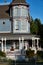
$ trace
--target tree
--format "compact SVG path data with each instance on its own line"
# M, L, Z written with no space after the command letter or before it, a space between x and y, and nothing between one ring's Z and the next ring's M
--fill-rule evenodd
M41 24L40 31L40 42L42 49L43 47L43 24Z
M40 19L36 18L34 21L35 24L37 28L37 30L36 30L38 35L40 35L40 33L41 23Z
M34 21L32 17L31 18L30 29L30 30L33 35L34 29Z
M30 25L30 30L33 35L34 33L34 27L35 29L34 25L35 27L33 20Z
M34 21L32 17L31 16L31 20L30 29L32 34L40 35L41 23L40 19L36 18Z
M32 34L37 34L38 32L38 27L32 18L31 17L30 29Z

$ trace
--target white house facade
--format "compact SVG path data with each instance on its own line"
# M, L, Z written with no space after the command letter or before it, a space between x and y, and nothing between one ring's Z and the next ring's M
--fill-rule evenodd
M35 54L37 51L38 49L39 51L39 40L40 38L35 35L30 34L30 19L29 10L29 6L26 2L25 0L14 0L8 5L0 5L0 50L6 53L6 57L12 59L18 59L21 55L23 59L26 53L24 51L28 49L35 50ZM35 43L35 41L36 41L36 42ZM24 49L24 47L25 47L25 48ZM22 51L22 52L21 53L21 51Z

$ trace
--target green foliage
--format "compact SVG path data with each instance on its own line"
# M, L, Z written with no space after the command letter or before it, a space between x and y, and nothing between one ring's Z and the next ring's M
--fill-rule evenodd
M34 29L34 22L32 16L31 18L30 29L30 30L33 35Z
M40 36L43 40L43 24L41 24L40 31Z
M31 17L30 29L31 33L34 34L39 34L40 32L41 23L40 19L36 18L34 21Z
M26 51L26 54L28 58L32 58L34 55L34 50L29 49L29 50Z
M37 51L37 56L40 60L40 58L43 59L43 51Z
M40 45L43 49L43 23L42 25L40 19L36 18L37 19L33 19L31 16L31 19L30 28L31 34L35 34L40 36Z
M6 57L6 54L4 52L0 51L0 57Z
M30 30L33 35L34 33L35 26L33 20L30 25Z
M37 24L39 27L41 24L41 23L40 19L36 18L34 21L36 25Z
M40 33L41 23L40 19L36 18L34 21L37 27L37 32L38 30L37 34L40 35Z

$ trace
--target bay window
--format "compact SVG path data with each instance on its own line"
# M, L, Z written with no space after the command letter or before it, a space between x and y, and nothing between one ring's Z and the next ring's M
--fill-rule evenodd
M25 6L14 6L13 9L13 17L17 16L21 17L22 16L27 17L28 15L28 8Z

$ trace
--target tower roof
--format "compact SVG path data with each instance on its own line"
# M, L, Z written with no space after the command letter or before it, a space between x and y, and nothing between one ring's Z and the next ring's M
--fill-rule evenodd
M26 4L28 3L24 0L13 0L11 4L9 5L21 5L19 4L24 5L30 6L28 5L30 4Z
M12 3L26 3L26 1L24 0L13 0Z

